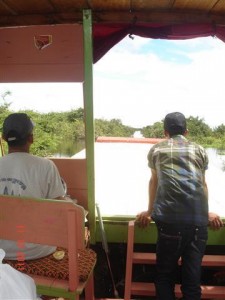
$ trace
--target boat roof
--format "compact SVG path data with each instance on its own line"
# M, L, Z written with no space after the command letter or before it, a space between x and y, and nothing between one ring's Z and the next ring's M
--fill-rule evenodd
M93 31L93 62L95 63L105 55L111 48L125 37L136 35L148 38L167 39L186 39L200 37L215 36L225 42L225 0L115 0L1 0L0 5L0 61L1 69L0 82L84 82L83 53L83 37L82 26L84 18L84 10L91 11ZM51 44L47 51L39 52L39 56L34 46L38 48L38 44L44 43L46 47Z
M69 24L82 22L82 9L91 9L93 13L93 21L96 23L132 23L133 18L135 17L149 23L180 24L185 22L192 23L204 23L225 24L225 0L219 0L152 0L150 1L136 0L51 0L5 0L0 2L0 27L58 24Z

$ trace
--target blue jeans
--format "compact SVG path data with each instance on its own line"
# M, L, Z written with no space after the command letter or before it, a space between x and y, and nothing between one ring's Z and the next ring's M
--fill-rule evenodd
M176 224L167 224L159 222L156 222L158 233L158 237L156 250L157 264L156 262L157 273L155 282L156 290L156 295L158 300L172 300L176 299L174 290L178 266L178 260L181 258L182 263L181 272L182 270L181 289L183 296L183 300L201 300L201 264L205 249L208 236L207 226L195 226Z

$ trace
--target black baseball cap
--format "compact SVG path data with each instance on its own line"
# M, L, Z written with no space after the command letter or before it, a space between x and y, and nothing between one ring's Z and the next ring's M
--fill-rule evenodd
M185 132L186 128L186 119L184 115L182 113L178 112L175 112L167 114L164 120L164 129L169 132L179 131L181 132Z
M24 140L28 135L32 133L34 126L34 124L28 115L24 113L13 113L8 116L4 121L3 126L3 137L7 142Z

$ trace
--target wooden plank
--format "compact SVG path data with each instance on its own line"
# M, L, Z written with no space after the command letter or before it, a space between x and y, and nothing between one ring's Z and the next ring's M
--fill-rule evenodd
M167 10L160 10L156 11L146 10L147 11L129 12L125 11L123 12L119 11L115 14L116 13L110 11L103 14L103 13L96 12L93 17L93 21L101 23L127 23L131 24L136 17L137 22L141 22L145 23L145 22L171 25L173 24L204 23L210 23L214 22L216 24L225 24L225 19L223 14L215 14L217 13L211 14L197 11L191 12L188 10L184 10L179 12L175 11Z
M202 263L202 266L207 267L225 267L225 255L204 255ZM155 264L156 262L156 254L154 253L133 252L133 257L132 259L134 264Z
M132 24L134 17L139 21L146 22L156 22L172 24L191 22L201 23L210 22L217 24L224 24L225 2L221 0L159 0L144 1L142 0L111 0L107 1L99 0L92 0L88 1L82 0L53 0L49 1L45 0L34 0L30 1L24 0L9 0L0 3L0 26L16 26L54 24L69 24L78 22L82 22L82 9L92 8L93 12L93 21L110 23L123 22Z
M202 294L201 299L225 299L225 287L223 286L202 286ZM131 294L134 295L153 296L155 296L155 287L153 283L137 282L133 282L132 285ZM181 297L182 295L179 284L176 284L175 289L175 293L177 297Z
M54 162L58 169L61 177L63 178L66 183L67 187L67 193L72 199L76 199L77 200L79 205L83 206L86 210L88 210L88 206L87 185L87 176L86 159L61 158L48 158L50 159Z
M225 1L221 0L219 0L214 6L211 11L214 13L223 14L225 13Z
M83 39L82 26L76 24L71 25L43 26L34 26L18 28L5 28L0 30L1 47L0 50L0 65L1 69L0 80L2 82L83 82L84 78L83 61ZM42 45L42 47L38 49L37 45Z
M202 266L215 267L213 266L220 267L225 267L225 255L204 255L202 263Z
M132 282L131 287L131 295L136 295L151 296L155 296L155 287L153 283L137 282Z
M146 10L160 10L158 9L166 10L172 8L174 1L175 0L155 0L147 1L133 0L132 3L132 9L137 11Z
M188 11L189 10L196 11L201 11L206 13L210 11L218 1L219 0L197 0L199 1L193 0L186 1L182 0L176 0L173 7L176 9L180 10L180 9Z
M202 294L201 299L222 299L224 300L225 298L225 287L223 286L202 286Z
M83 208L72 203L61 200L49 200L26 198L17 197L2 195L0 195L1 218L0 219L0 239L18 240L21 239L25 242L29 242L46 245L53 245L68 248L68 240L71 228L67 228L68 213L71 211L75 214L79 225L76 225L74 234L77 234L77 243L80 249L84 248L84 224L85 216ZM18 210L14 208L18 208Z
M155 264L156 262L156 254L154 253L148 253L138 252L134 252L133 255L133 263L136 264Z

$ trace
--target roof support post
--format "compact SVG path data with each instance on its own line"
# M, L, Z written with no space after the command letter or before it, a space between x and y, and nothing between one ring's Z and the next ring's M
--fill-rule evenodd
M83 90L84 100L85 122L85 131L86 151L88 190L88 206L89 216L88 214L90 232L91 238L91 243L95 243L95 232L96 228L95 209L95 178L94 155L94 144L95 140L94 133L94 125L93 102L93 55L92 32L92 15L91 10L83 10L83 25L84 47L84 79Z

